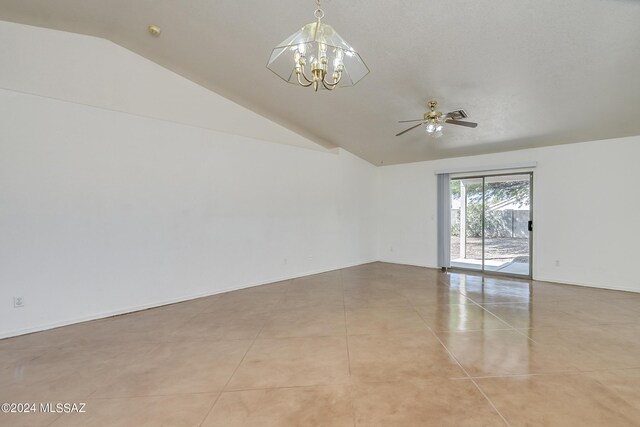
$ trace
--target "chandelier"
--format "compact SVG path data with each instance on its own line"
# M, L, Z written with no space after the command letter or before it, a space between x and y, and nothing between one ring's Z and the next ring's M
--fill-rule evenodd
M315 21L304 26L273 49L267 67L288 83L296 84L305 87L313 86L314 90L323 89L332 90L337 87L353 86L370 71L358 53L330 26L321 22L324 13L320 6L320 0L316 0Z

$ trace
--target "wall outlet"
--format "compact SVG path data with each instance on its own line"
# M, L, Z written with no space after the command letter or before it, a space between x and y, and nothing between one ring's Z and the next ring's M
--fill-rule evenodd
M16 296L18 297L13 297L14 307L15 308L19 308L24 307L25 301L24 303L24 298L20 296Z

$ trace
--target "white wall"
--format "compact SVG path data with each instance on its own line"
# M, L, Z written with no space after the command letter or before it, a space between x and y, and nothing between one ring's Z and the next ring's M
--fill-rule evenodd
M533 273L535 279L635 291L640 292L640 279L635 270L640 232L637 221L640 210L638 163L640 156L640 136L509 152L491 155L432 161L378 168L379 214L379 258L384 261L432 267L437 267L436 177L434 172L450 169L470 167L479 170L491 166L537 161L538 165L534 171L534 234Z
M0 22L0 273L0 337L12 335L233 289L368 262L375 260L375 167L342 150L331 152L294 147L289 144L313 147L311 142L117 46L100 39ZM24 296L25 307L13 309L13 296ZM251 137L252 133L279 143L267 142ZM177 102L177 107L156 104ZM182 109L191 100L197 105Z

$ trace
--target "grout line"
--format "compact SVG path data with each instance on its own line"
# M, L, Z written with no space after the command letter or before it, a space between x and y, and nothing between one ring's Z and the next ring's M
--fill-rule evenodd
M177 396L206 395L213 395L221 391L193 391L195 392L175 393L146 394L144 395L128 395L104 397L96 397L86 398L89 400L110 400L129 399L152 398L168 397Z
M203 418L199 425L201 427L208 417L212 411L220 397L243 362L247 355L254 345L265 326L265 324L263 324L260 330L256 335L244 354L240 361L230 376L225 384L221 389L218 394L218 395L212 404L209 410Z
M515 328L514 329L517 333L526 337L527 337L527 339L536 344L541 345L542 345L541 343L535 340L527 333L519 329Z
M509 326L509 329L499 329L502 330L512 330L521 335L524 335L527 339L536 344L540 345L540 343L536 341L528 334L521 331L517 328L513 326L501 317L493 313L481 304L475 301L471 300L473 304L477 305L479 307L502 322ZM512 303L503 303L506 304L514 304ZM532 304L531 302L526 304Z
M640 369L640 363L638 366L626 367L619 367L603 368L593 369L579 370L581 374L582 373L603 372L611 371L628 370L636 370Z
M351 408L353 427L356 427L356 417L355 408L353 400L352 378L351 369L351 362L349 346L349 335L347 325L346 307L345 296L345 291L344 280L342 270L339 270L339 274L342 291L343 309L344 320L345 328L345 336L347 348L348 365L349 377L349 393Z
M200 423L198 427L201 427L211 413L213 409L218 401L220 397L225 391L231 380L236 373L239 368L252 348L267 324L264 322L262 326L247 349L245 353L233 372L229 377L227 381L220 391L218 395L212 404L209 410ZM275 308L284 298L292 289L289 289L283 293L278 301L268 308L268 312L272 313L272 312L276 310ZM286 283L293 282L293 279L289 279Z
M345 386L349 386L352 384L349 382L339 382L335 383L312 384L298 385L274 386L253 387L243 388L224 390L224 393L234 393L250 391L277 390L295 389L318 388L323 388Z
M505 378L530 377L537 376L559 376L576 375L580 375L584 373L578 370L573 370L569 371L561 371L538 373L534 373L512 374L490 375L482 376L473 376L469 379L482 379Z
M433 335L447 352L450 356L453 359L472 382L478 390L483 396L504 422L506 426L511 427L510 423L507 420L498 409L492 401L481 388L474 378L467 371L458 360L446 346L433 330L430 327L429 329Z
M509 329L515 330L516 328L499 316L493 313L482 305L471 299L470 299L472 303L479 307L483 310L490 314L492 316L496 318L508 326L508 330Z

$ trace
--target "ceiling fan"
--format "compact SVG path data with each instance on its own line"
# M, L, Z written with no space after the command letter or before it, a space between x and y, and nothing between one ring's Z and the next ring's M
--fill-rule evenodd
M478 124L472 122L462 121L459 119L464 119L468 117L467 113L463 110L457 110L444 114L440 111L436 111L438 101L432 100L427 103L430 110L425 113L423 119L398 121L400 123L421 122L395 135L399 136L416 128L424 124L426 132L432 137L437 138L441 136L444 124L450 124L473 128L476 128Z

